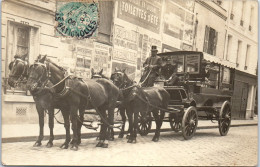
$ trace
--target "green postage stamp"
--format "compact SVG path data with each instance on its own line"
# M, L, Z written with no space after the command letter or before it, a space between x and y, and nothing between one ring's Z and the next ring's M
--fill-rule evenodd
M55 31L56 36L69 37L73 37L81 39L85 38L96 37L97 35L98 28L99 14L99 7L97 2L91 1L92 2L86 1L57 1L57 7L55 17L56 25L55 30L56 28L56 33Z

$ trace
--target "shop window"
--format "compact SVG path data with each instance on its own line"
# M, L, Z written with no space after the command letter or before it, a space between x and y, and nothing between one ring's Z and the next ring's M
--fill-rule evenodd
M214 29L208 26L206 26L205 30L204 45L203 51L207 53L215 56L216 54L217 42L218 36L218 32Z

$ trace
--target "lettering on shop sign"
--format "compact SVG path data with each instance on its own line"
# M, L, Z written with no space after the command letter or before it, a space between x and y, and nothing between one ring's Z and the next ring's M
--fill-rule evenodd
M161 5L156 1L152 0L152 1L145 0L139 1L141 0L120 0L119 3L118 13L118 17L124 20L147 29L158 33L159 31L160 24L161 10Z
M127 51L120 50L118 49L114 49L113 59L116 60L117 60L130 63L136 64L137 58L137 57L136 53Z
M57 26L55 27L57 36L72 37L76 37L80 39L85 38L89 38L97 35L96 31L97 33L98 23L98 3L92 2L93 3L81 2L62 2L58 1L57 4L57 10L55 16L55 21L57 22Z
M77 52L84 55L88 57L91 57L92 54L92 50L86 49L87 48L77 47Z
M138 33L134 31L128 30L127 30L123 27L116 25L115 24L114 33L114 45L116 45L124 48L131 49L136 51L137 50L138 42Z

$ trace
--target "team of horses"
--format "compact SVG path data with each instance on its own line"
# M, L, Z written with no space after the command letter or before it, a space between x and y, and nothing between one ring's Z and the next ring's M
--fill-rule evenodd
M108 148L108 141L114 139L114 109L118 108L122 117L122 127L118 137L123 139L126 119L127 114L129 124L128 135L128 143L136 143L138 123L139 120L138 115L145 117L151 112L153 114L156 124L156 129L155 134L152 140L156 142L159 140L160 130L170 97L168 93L164 88L156 87L142 87L129 78L124 70L115 69L110 78L105 77L101 72L95 72L92 68L92 75L91 79L83 79L68 75L66 75L66 70L56 64L40 54L33 64L29 66L24 58L16 58L9 65L10 73L8 83L11 87L15 87L20 82L25 80L27 89L30 91L36 104L36 108L38 113L40 129L39 136L34 146L41 146L44 135L43 133L44 119L44 112L48 110L49 119L50 137L46 147L52 147L54 138L53 130L54 126L54 109L60 109L64 119L64 125L66 132L66 140L60 147L67 149L71 143L71 149L76 150L81 142L81 130L84 120L84 110L95 109L101 119L101 126L99 136L99 140L96 147ZM73 137L72 142L70 135L70 120L72 125Z

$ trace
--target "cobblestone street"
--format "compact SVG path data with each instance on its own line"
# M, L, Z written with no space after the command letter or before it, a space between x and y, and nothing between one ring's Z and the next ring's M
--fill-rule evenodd
M184 140L181 133L167 132L161 133L161 137L159 142L155 143L151 141L153 134L149 134L148 136L138 136L136 144L130 144L126 143L126 139L120 139L116 138L114 142L109 142L109 149L97 148L95 146L97 142L94 138L88 139L83 139L78 151L76 152L69 149L64 151L58 147L65 141L63 140L55 140L53 148L45 148L47 141L43 141L43 146L37 148L32 146L35 142L26 142L4 143L2 145L2 163L5 165L161 165L179 166L186 165L207 166L211 165L218 166L255 166L257 163L257 126L243 126L241 127L231 127L227 136L223 137L220 136L217 128L211 129L203 129L197 130L196 135L189 141Z

